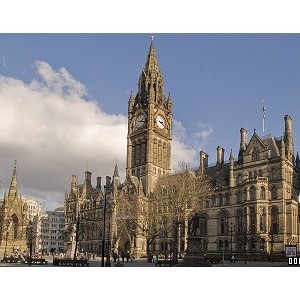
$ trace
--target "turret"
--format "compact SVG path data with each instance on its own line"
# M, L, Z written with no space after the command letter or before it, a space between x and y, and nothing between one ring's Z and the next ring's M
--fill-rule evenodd
M77 186L76 177L75 175L72 175L71 187L71 191L73 195L75 195L77 190Z
M292 132L292 119L289 115L285 115L284 119L285 123L284 141L286 146L286 150L285 155L286 153L286 158L292 162L294 162L294 146Z
M243 128L240 129L241 137L240 146L240 150L244 151L246 149L247 145L246 143L247 139L247 130Z
M135 100L133 96L133 91L131 91L131 92L128 103L128 113L130 113L134 106Z
M231 150L229 158L229 163L230 169L229 174L230 172L229 177L229 181L230 187L234 187L234 171L233 173L234 169L233 171L234 167L234 159L232 149Z

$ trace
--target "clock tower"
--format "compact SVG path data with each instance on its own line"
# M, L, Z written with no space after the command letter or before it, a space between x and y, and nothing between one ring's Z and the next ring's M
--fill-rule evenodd
M139 78L138 87L138 91L135 98L131 92L128 105L128 125L127 148L127 165L126 172L129 177L136 177L140 179L142 183L145 196L147 196L154 188L158 177L170 172L171 154L171 138L172 116L172 101L170 97L166 98L164 94L164 81L163 76L159 68L153 40L152 36L149 52L145 65Z

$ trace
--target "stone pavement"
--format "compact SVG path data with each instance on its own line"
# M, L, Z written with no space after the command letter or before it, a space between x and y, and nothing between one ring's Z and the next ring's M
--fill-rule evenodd
M224 263L217 264L213 264L212 267L288 267L288 261L284 262L276 262L270 263L272 262L248 261L245 265L243 260L236 261L235 263L230 263L230 261L225 260ZM138 259L134 259L132 263L129 261L127 264L126 259L124 263L120 260L120 263L123 264L123 267L155 267L155 263L148 263L146 258L140 258ZM62 268L57 266L53 266L52 262L52 258L45 258L49 261L47 265L35 265L29 266L28 264L16 263L0 263L0 267L29 267L33 268L38 267L49 267ZM90 267L101 267L101 257L96 257L95 261L94 259L89 260ZM116 263L111 262L111 267L116 267Z

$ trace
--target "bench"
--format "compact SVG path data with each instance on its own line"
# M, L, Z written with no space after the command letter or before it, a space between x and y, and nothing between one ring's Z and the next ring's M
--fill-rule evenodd
M5 258L2 260L2 262L7 263L21 263L22 261L22 259L20 258L7 258L9 257Z
M35 264L37 265L41 264L44 265L48 263L48 261L43 258L32 258L31 260L31 264ZM31 259L27 258L24 263L29 264L30 260Z
M173 266L177 263L175 261L171 260L172 261L168 260L164 259L165 260L158 260L155 262L155 266L159 266L159 267L163 266L167 267L169 266Z
M72 259L64 259L54 258L53 261L53 265L56 266L74 266L78 267L83 266L87 266L88 268L89 264L88 261L85 259L75 260L75 261Z

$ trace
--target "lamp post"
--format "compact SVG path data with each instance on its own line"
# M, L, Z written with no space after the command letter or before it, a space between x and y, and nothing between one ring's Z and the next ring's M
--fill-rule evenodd
M107 197L107 193L106 186L104 186L105 193L104 195L104 199L103 216L103 222L102 239L102 251L101 255L102 255L101 267L104 267L104 260L105 244L105 229L106 217L106 213Z
M231 255L230 259L232 259L233 253L233 231L235 227L231 221L230 226L230 243L231 243L230 247L230 251Z
M109 210L108 213L108 231L107 246L107 252L108 256L110 253L110 247L111 249L110 245L111 246L110 236L111 220L111 210Z
M5 259L5 258L7 255L7 247L9 232L10 221L8 219L6 222L6 237L5 250L3 259Z
M28 228L29 226L29 237L28 235L29 239L29 266L33 265L32 264L32 256L33 240L33 233L32 222L30 221Z
M170 245L170 256L169 254L170 258L169 256L170 262L170 268L172 265L172 258L171 260L172 252L172 248L173 242L171 239L169 243Z

